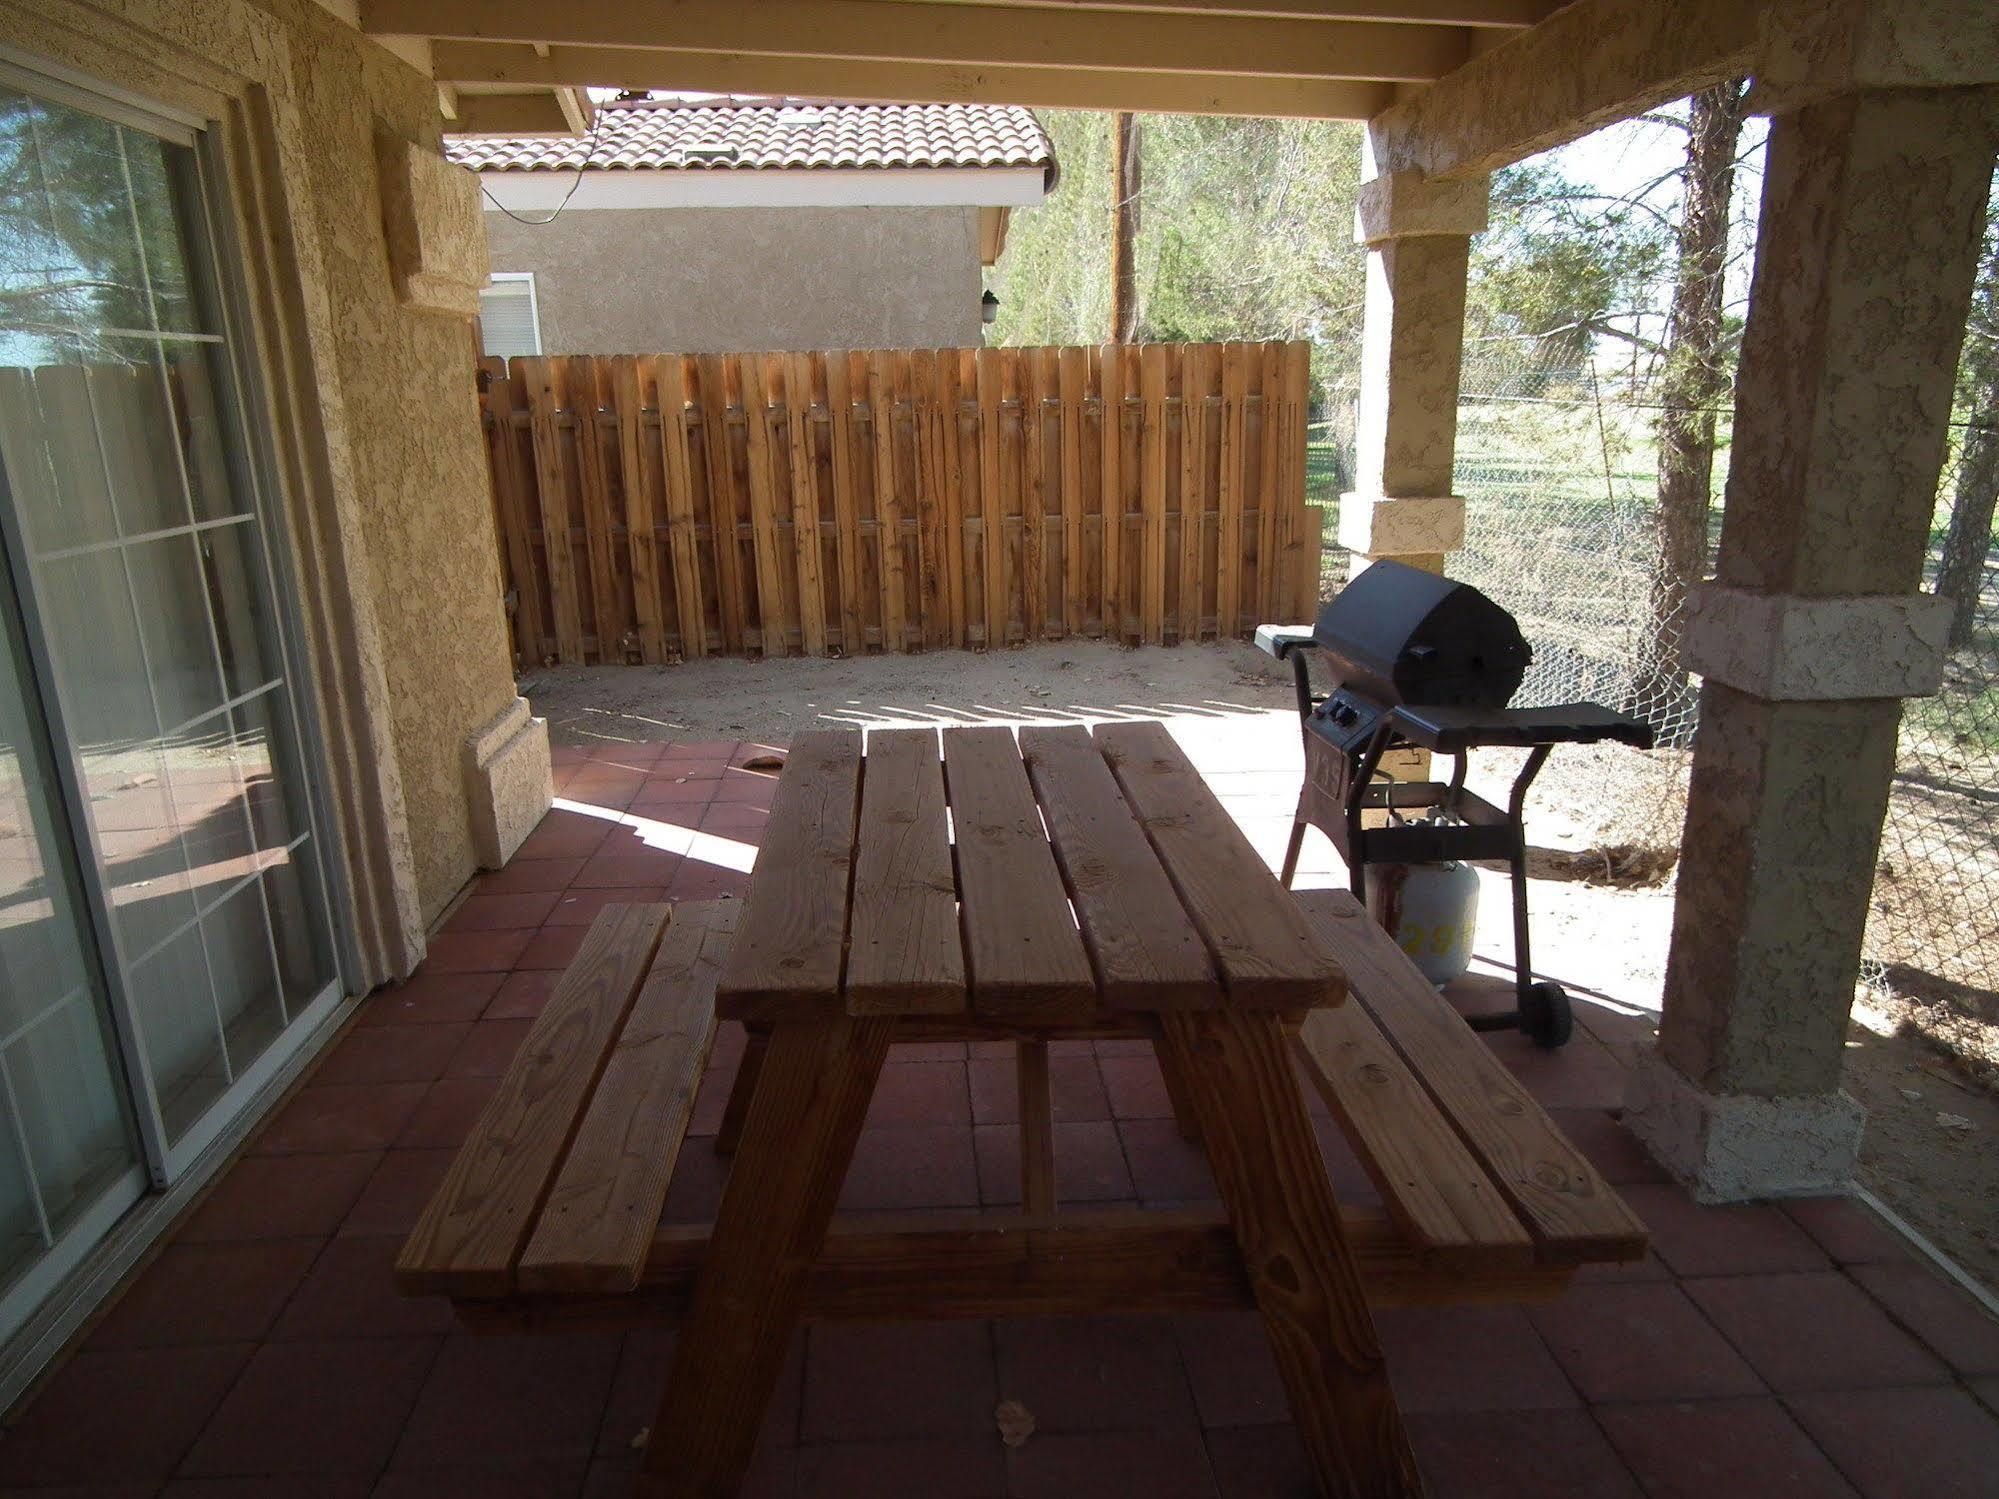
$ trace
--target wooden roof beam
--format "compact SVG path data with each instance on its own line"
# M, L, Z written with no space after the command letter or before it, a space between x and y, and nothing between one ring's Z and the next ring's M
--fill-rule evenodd
M1442 76L1470 56L1470 33L1462 27L1252 17L1043 8L1032 12L999 4L931 3L927 0L757 0L629 0L625 5L551 6L544 0L363 0L362 29L377 35L411 34L439 39L724 53L850 61L928 63L964 67L1024 66L1098 72L1180 72L1255 77L1329 78L1389 82L1426 82Z
M1137 15L1158 13L1312 19L1322 21L1374 21L1398 24L1427 24L1518 30L1538 23L1556 10L1564 0L998 0L1006 5L1029 9L1117 11ZM913 3L938 3L934 0L909 0Z
M455 83L807 95L879 102L991 103L1148 112L1362 120L1381 112L1391 101L1391 86L1371 82L1022 67L969 67L659 50L553 46L541 57L531 47L508 44L439 41L434 48L438 79Z

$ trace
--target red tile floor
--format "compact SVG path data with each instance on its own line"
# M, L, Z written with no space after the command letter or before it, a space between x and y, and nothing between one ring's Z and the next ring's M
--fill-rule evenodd
M478 1338L458 1333L442 1303L398 1299L388 1281L395 1250L599 903L740 893L773 780L743 766L753 747L681 743L558 753L559 804L505 871L485 877L449 917L417 977L368 1001L353 1026L0 1439L0 1493L88 1496L622 1496L672 1342L665 1332ZM1587 1271L1562 1299L1535 1307L1384 1311L1377 1321L1421 1467L1438 1499L1784 1496L1991 1496L1999 1486L1999 1325L1845 1200L1702 1209L1662 1178L1615 1121L1629 1021L1585 1005L1578 1039L1558 1056L1491 1039L1653 1227L1656 1253L1628 1269ZM1163 1318L813 1328L797 1341L748 1489L758 1495L1267 1498L1308 1492L1277 1376L1250 1313ZM889 1065L843 1201L857 1210L1004 1202L1014 1193L1017 1134L1005 1048L900 1047ZM1062 1192L1075 1201L1179 1202L1213 1195L1202 1157L1175 1134L1157 1069L1143 1044L1061 1046L1053 1068ZM1230 768L1214 777L1261 845L1281 822L1297 782ZM700 1220L717 1200L719 1162L699 1137L684 1151L667 1214ZM713 1133L741 1037L727 1026L696 1113L694 1136ZM1016 1450L997 1440L992 1409L1004 1397L1027 1405L1037 1432ZM1368 1188L1328 1130L1328 1155L1343 1192Z

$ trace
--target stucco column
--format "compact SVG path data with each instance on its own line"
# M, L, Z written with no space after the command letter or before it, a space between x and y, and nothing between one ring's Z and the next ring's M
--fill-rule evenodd
M1840 1088L1844 1040L1893 770L1901 697L1933 693L1939 685L1948 605L1918 592L1993 157L1992 102L1981 90L1855 91L1781 115L1772 122L1753 289L1737 386L1734 443L1716 580L1694 590L1686 663L1704 678L1660 1038L1637 1062L1626 1111L1633 1130L1704 1201L1840 1190L1850 1177L1864 1113Z
M1444 555L1462 542L1465 506L1452 488L1467 271L1471 236L1486 227L1488 179L1438 182L1406 170L1373 176L1359 185L1355 236L1368 247L1355 491L1342 496L1338 535L1340 544L1367 561L1386 556L1441 572Z

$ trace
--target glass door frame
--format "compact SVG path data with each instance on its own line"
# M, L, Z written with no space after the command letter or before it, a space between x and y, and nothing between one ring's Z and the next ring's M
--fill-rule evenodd
M228 204L229 178L215 126L16 59L21 54L0 50L0 82L192 150L194 173L188 267L220 319L227 386L215 393L226 442L234 443L259 539L257 577L271 606L278 658L288 688L284 709L300 760L302 797L335 973L311 999L288 1014L277 1039L242 1069L179 1139L170 1142L151 1067L139 1034L127 955L110 902L107 868L88 811L90 801L82 760L69 731L21 514L0 472L0 562L10 569L60 802L58 812L82 873L83 903L105 988L146 1173L156 1189L166 1189L186 1174L254 1097L289 1063L357 985L349 892L341 875L346 864L324 785L324 742L292 576L288 526L270 503L281 493L271 446L273 431L257 362L241 247Z

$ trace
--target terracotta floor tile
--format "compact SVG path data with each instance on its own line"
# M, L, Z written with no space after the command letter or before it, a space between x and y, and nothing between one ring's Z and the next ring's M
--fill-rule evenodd
M1649 1499L1710 1499L1729 1494L1754 1495L1758 1499L1854 1499L1855 1493L1813 1441L1775 1399L1705 1400L1678 1404L1608 1405L1596 1415L1613 1445L1644 1486Z
M439 1346L436 1338L266 1344L254 1356L179 1469L182 1476L255 1475L373 1475L384 1465L395 1447Z
M480 1018L488 1020L515 1019L531 1019L538 1015L552 994L561 975L560 970L528 970L508 973Z
M1847 1477L1870 1499L1990 1499L1994 1474L1999 1472L1999 1421L1959 1388L1931 1388L1803 1394L1786 1400L1793 1415Z
M655 809L671 807L704 808L713 798L720 783L714 779L688 780L653 777L635 796L628 810L641 816L655 816Z
M1171 1320L1203 1426L1214 1427L1267 1424L1290 1421L1288 1399L1259 1316L1251 1311L1218 1310L1179 1314Z
M1531 1412L1435 1412L1411 1416L1406 1423L1429 1499L1616 1499L1638 1499L1640 1491L1621 1459L1585 1410L1557 1410Z
M493 894L538 891L560 891L567 888L584 863L584 855L562 858L530 857L518 852L501 870L487 872L480 877L480 892Z
M528 935L529 939L515 958L515 966L521 969L563 970L572 962L588 932L587 926L568 926L556 925L543 927Z
M1170 1322L1152 1317L1036 1318L1005 1319L995 1324L1000 1398L1020 1401L1035 1417L1037 1432L1192 1428L1196 1423L1194 1403Z
M1109 1106L1118 1120L1172 1118L1171 1102L1157 1061L1149 1052L1141 1055L1099 1057L1099 1067Z
M974 1207L979 1201L977 1172L970 1129L930 1125L864 1129L839 1202L842 1212L894 1211L929 1207Z
M1626 1086L1626 1069L1604 1046L1579 1028L1574 1039L1561 1050L1550 1052L1515 1030L1486 1033L1487 1043L1544 1108L1612 1109L1622 1107Z
M1555 1123L1611 1184L1666 1183L1671 1178L1615 1116L1606 1110L1561 1108L1549 1111Z
M1288 1424L1210 1429L1203 1433L1212 1471L1222 1499L1317 1499L1320 1494L1296 1428Z
M714 1219L732 1158L716 1154L711 1137L687 1144L679 1154L662 1214L662 1222L676 1224L711 1223Z
M926 1042L922 1043L900 1043L890 1046L889 1062L961 1062L967 1059L967 1045L962 1042Z
M752 773L731 774L715 784L714 800L717 804L726 805L756 806L768 809L774 798L777 781L776 776Z
M1778 1393L1832 1389L1864 1389L1938 1382L1948 1379L1946 1367L1899 1327L1857 1286L1837 1272L1804 1274L1725 1277L1689 1282L1685 1290Z
M390 1472L372 1489L372 1499L565 1499L577 1493L589 1466L580 1458L517 1460L435 1469ZM636 1464L631 1465L624 1477L621 1499L629 1499L633 1489Z
M534 933L524 930L502 932L440 932L429 940L425 962L429 969L439 972L481 972L504 971L512 968Z
M429 1085L422 1100L402 1132L393 1143L403 1149L455 1149L462 1144L471 1127L498 1088L498 1077L444 1078Z
M391 1271L404 1237L393 1235L337 1237L325 1245L269 1334L269 1341L282 1341L420 1337L447 1333L456 1324L446 1300L440 1297L405 1297L395 1290Z
M384 1154L340 1226L341 1235L405 1235L414 1227L424 1207L441 1182L455 1152L451 1150L394 1149Z
M1097 1060L1093 1055L1053 1057L1049 1065L1050 1097L1053 1116L1059 1122L1074 1123L1109 1120L1111 1114ZM1013 1058L974 1060L970 1065L973 1118L979 1124L1014 1124L1019 1120L1017 1070Z
M548 812L515 853L515 860L532 861L547 859L587 859L603 845L615 825L610 820L559 809Z
M866 1116L869 1126L922 1124L966 1126L970 1119L965 1064L951 1062L931 1063L893 1061L884 1067Z
M391 1471L482 1467L536 1459L587 1458L594 1446L622 1340L617 1334L583 1333L449 1337L432 1367L390 1465Z
M542 924L556 904L559 891L495 893L481 888L468 895L446 922L446 930L454 932L531 929Z
M750 881L749 874L688 858L668 883L667 896L669 901L702 901L726 898L744 898L748 893Z
M664 902L666 890L665 882L656 885L628 887L580 888L565 892L548 914L546 924L550 926L590 926L606 904L642 904Z
M653 1423L663 1395L675 1342L674 1329L651 1325L627 1332L622 1339L616 1370L597 1437L597 1455L606 1458L631 1456L633 1438ZM792 1447L797 1440L806 1337L802 1331L793 1338L759 1433L759 1447Z
M794 1453L795 1499L884 1499L888 1496L920 1496L924 1499L992 1499L1006 1490L1004 1450L995 1438L982 1435L972 1437L914 1438L878 1443L844 1443L803 1448Z
M1678 1285L1658 1284L1576 1284L1555 1300L1531 1308L1527 1313L1559 1364L1589 1401L1657 1401L1765 1394L1763 1382L1706 1319Z
M754 1457L735 1499L793 1499L796 1455L792 1449L759 1448ZM631 1499L639 1466L637 1456L618 1459L601 1458L590 1464L581 1499ZM429 1499L428 1494L419 1496L412 1492L411 1499Z
M298 1157L245 1156L232 1165L176 1236L183 1243L249 1239L330 1237L354 1204L383 1156L375 1151Z
M313 1263L322 1241L316 1238L251 1240L201 1244L171 1243L131 1283L90 1335L88 1346L95 1349L249 1342L264 1336Z
M665 888L670 883L682 865L682 855L662 849L645 847L632 840L618 843L588 860L570 888L573 893L593 889Z
M1113 1499L1141 1495L1149 1499L1213 1499L1218 1493L1203 1444L1195 1431L1147 1432L1040 1435L1006 1454L1010 1494L1019 1499Z
M1891 1317L1944 1359L1960 1375L1999 1374L1999 1323L1964 1291L1925 1265L1904 1258L1901 1262L1851 1265L1847 1272L1887 1310Z
M976 1435L991 1438L997 1400L992 1333L980 1322L878 1323L831 1322L814 1325L809 1331L804 1373L801 1442L876 1441L909 1436Z
M315 1085L405 1082L427 1083L442 1075L446 1065L471 1030L470 1024L356 1027L344 1034L313 1075Z
M717 1133L736 1074L734 1065L716 1066L711 1059L711 1064L704 1072L689 1119L687 1133L689 1137L711 1137Z
M739 842L758 845L769 820L769 813L766 807L754 803L717 800L707 807L699 820L699 829Z
M1107 1121L1055 1125L1053 1137L1058 1201L1074 1203L1105 1204L1131 1202L1137 1195L1114 1127ZM1020 1134L1018 1125L980 1125L973 1129L981 1202L989 1206L1017 1205L1020 1200Z
M534 1022L528 1019L506 1019L502 1020L483 1020L473 1025L445 1069L446 1079L487 1078L501 1076L511 1063Z
M17 1412L0 1445L0 1484L41 1485L167 1478L255 1351L249 1344L79 1352L58 1368L24 1411Z
M1403 1412L1448 1411L1544 1410L1581 1404L1579 1397L1520 1307L1384 1308L1374 1318L1396 1399Z
M188 1478L175 1480L159 1491L159 1499L367 1499L376 1492L373 1479L360 1477L315 1477L294 1474L281 1477Z
M397 1139L422 1101L431 1084L420 1082L314 1085L301 1090L257 1136L251 1148L256 1154L298 1154L387 1149Z
M1146 1203L1212 1202L1218 1200L1218 1192L1200 1146L1182 1139L1172 1120L1122 1120L1116 1125L1139 1197Z
M407 981L378 989L361 1004L357 1021L358 1026L465 1023L477 1018L504 980L503 972L435 973L426 965Z
M1830 1257L1840 1264L1913 1263L1910 1246L1855 1198L1796 1199L1781 1204L1782 1210L1811 1236Z
M1634 1184L1620 1188L1620 1195L1643 1218L1651 1232L1653 1249L1677 1276L1704 1276L1822 1270L1830 1266L1825 1253L1778 1207L1767 1204L1705 1206L1694 1203L1681 1187L1668 1185Z

